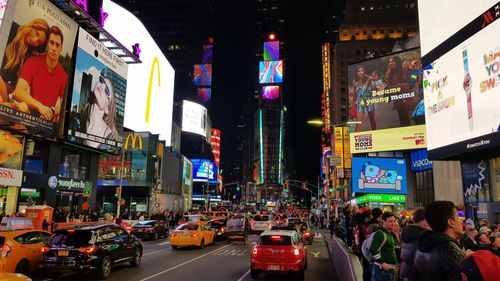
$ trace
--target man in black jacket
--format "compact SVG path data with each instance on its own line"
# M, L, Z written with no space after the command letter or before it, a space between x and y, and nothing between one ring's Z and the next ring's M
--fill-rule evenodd
M400 274L404 281L410 281L415 280L414 263L413 263L415 254L417 249L417 243L418 239L425 230L430 230L430 229L425 218L425 208L419 208L413 212L413 220L414 224L408 225L402 232L401 236L402 244L400 257L401 259L401 265Z
M429 226L434 230L425 232L421 235L418 241L418 249L415 255L414 263L415 273L415 279L421 281L431 281L435 280L446 281L462 281L461 272L461 264L465 255L459 246L457 241L464 233L461 220L453 203L449 201L436 201L427 205L425 209L425 217Z

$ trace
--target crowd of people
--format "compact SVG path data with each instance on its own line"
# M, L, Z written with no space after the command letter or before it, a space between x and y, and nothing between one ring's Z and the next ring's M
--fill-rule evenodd
M455 280L460 281L469 280L497 280L500 272L500 237L499 226L483 220L477 225L471 220L463 221L453 203L449 201L436 201L423 208L419 208L414 211L411 219L406 217L398 217L390 212L384 212L378 208L370 209L365 207L351 206L344 211L343 226L340 219L333 219L330 223L331 233L345 240L347 244L358 257L363 267L363 281Z

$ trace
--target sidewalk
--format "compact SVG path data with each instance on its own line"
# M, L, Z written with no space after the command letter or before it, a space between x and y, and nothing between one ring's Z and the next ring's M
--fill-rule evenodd
M337 274L339 280L347 280L345 276L340 276L345 274L352 275L347 273L352 272L356 281L362 281L363 270L360 262L357 256L347 246L342 240L334 236L332 239L329 229L320 229L316 231L319 233L323 239L326 245L329 252L330 258ZM343 260L350 260L349 264L344 264ZM347 253L347 257L344 259L340 259L339 256L345 256Z

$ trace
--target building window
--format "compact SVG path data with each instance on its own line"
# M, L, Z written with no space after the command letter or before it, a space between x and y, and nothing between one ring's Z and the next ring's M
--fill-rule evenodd
M73 179L78 180L82 180L86 179L86 173L87 175L86 167L88 167L88 157L84 156L80 151L69 149L63 149L62 158L59 167L59 176Z
M43 174L47 172L47 164L49 156L49 151L50 147L49 143L41 142L37 142L28 138L26 141L25 152L24 169L23 167L24 172L39 174Z

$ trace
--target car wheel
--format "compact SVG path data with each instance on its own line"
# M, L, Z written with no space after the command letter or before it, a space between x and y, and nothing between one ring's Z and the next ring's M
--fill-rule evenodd
M100 264L97 269L96 275L97 279L102 280L106 279L109 275L110 275L112 266L112 262L109 256L104 256Z
M29 262L26 260L21 260L17 265L15 269L15 273L20 273L26 275L30 274L29 273Z
M177 245L173 245L171 246L173 250L179 249L178 248L178 246Z
M200 243L200 244L199 248L202 249L204 248L204 244L205 242L203 238Z
M140 249L138 248L136 248L134 252L133 260L130 263L131 266L134 267L138 267L140 265L142 257L142 253Z
M302 269L298 271L296 276L297 278L297 280L302 281L305 279L305 271L303 267Z
M250 272L252 280L253 279L258 279L260 274L260 271L252 269L251 268L251 272Z

